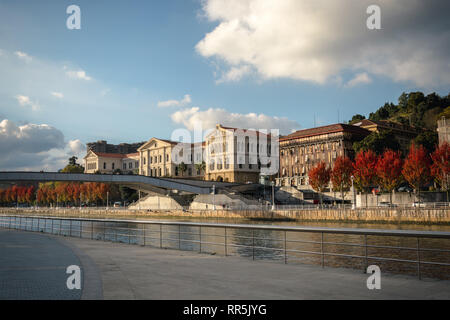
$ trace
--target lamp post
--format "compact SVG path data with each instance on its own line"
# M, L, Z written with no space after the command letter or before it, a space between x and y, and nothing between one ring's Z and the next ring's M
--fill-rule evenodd
M107 190L107 205L106 210L109 210L109 193Z
M272 188L272 210L275 210L274 193L274 185L275 185L274 181L271 182Z

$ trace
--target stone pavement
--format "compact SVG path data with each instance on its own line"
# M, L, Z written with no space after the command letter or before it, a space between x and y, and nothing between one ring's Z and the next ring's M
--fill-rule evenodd
M23 232L4 230L0 230L0 299L80 299L82 294L81 290L68 290L66 283L67 279L70 275L66 274L66 268L71 265L76 265L81 266L81 262L71 249L66 246L61 242L48 235L28 232Z
M47 244L51 249L51 254L47 253L46 265L61 267L73 262L73 254L77 255L82 265L85 279L82 298L96 299L103 298L98 292L98 286L102 286L104 299L222 299L226 300L241 299L450 299L450 281L434 280L421 280L408 276L382 274L381 290L368 290L366 285L367 275L357 270L329 268L323 269L317 266L293 265L262 261L253 261L237 257L225 257L199 253L155 248L83 239L13 231L0 231L0 267L2 271L5 262L7 266L27 265L35 274L43 271L36 266L44 262L35 257L37 253L30 249L36 244L54 240L54 245ZM10 270L1 274L1 289L17 294L26 292L6 287L16 284L7 277L15 274ZM70 297L61 290L54 290L58 295L36 290L31 297ZM46 275L45 279L50 284L36 283L42 289L56 287L60 280ZM60 269L54 267L52 275ZM63 271L63 278L65 284L66 276ZM15 262L20 255L20 263Z

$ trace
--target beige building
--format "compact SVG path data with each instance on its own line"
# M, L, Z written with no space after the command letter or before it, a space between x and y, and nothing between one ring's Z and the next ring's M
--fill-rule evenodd
M103 153L89 150L84 158L85 168L85 173L99 173L110 174L118 171L119 170L123 173L134 172L132 173L137 173L139 168L139 153L128 154L108 153Z
M190 144L180 143L168 140L156 138L152 138L138 149L140 165L139 170L139 174L148 176L157 177L188 178L203 179L204 175L203 170L199 170L198 166L195 166L195 162L201 163L202 155L202 144ZM183 167L182 163L184 163L184 172Z
M260 179L261 168L269 169L274 161L270 162L271 151L271 136L258 131L249 130L226 127L218 124L214 130L206 136L205 143L205 155L206 169L205 180L245 183L258 183ZM278 152L272 153L277 155Z

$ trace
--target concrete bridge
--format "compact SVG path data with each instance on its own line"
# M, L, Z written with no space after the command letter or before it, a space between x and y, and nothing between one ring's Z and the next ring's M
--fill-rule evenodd
M92 174L76 173L42 172L11 172L0 172L0 182L50 182L54 181L65 182L93 182L118 184L123 185L136 190L140 190L146 192L160 192L166 190L176 190L193 194L208 194L212 193L213 186L217 191L226 187L237 186L237 184L222 182L204 181L183 179L160 178L137 175Z

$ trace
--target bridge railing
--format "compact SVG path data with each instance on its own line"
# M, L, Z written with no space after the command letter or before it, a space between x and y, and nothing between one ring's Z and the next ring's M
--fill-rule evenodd
M376 264L391 272L414 274L421 278L422 276L446 279L450 278L450 232L399 230L358 229L256 225L165 221L118 220L102 219L62 218L34 216L0 215L0 227L5 228L108 241L121 242L164 248L168 248L221 254L225 256L238 255L254 259L266 259L288 263L307 263L323 266L360 268L365 271L370 264Z

